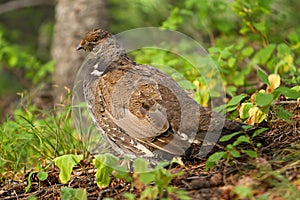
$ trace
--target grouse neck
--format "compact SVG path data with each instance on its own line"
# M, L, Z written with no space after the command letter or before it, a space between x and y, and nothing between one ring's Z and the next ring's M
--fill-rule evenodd
M126 55L124 48L119 44L114 36L112 36L110 37L105 39L92 50L92 53L95 54L99 62L100 62L108 66L113 62L119 59L121 56Z

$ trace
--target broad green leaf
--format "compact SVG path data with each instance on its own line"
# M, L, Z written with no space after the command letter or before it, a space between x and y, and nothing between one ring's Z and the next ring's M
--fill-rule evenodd
M242 128L246 131L249 129L253 128L253 126L249 125L242 125Z
M62 188L61 189L61 193L60 191L61 199L62 200L87 200L87 194L86 189L80 188L75 188L77 189L64 187Z
M252 192L251 188L248 187L243 185L238 185L234 187L233 192L234 193L238 195L240 197L238 198L245 199L248 197L251 197L252 196Z
M226 152L217 152L215 153L210 156L209 157L207 161L210 162L217 162L221 159L226 155Z
M257 130L256 130L252 136L253 137L255 137L268 130L270 129L268 128L261 128Z
M264 22L260 22L256 23L254 22L253 24L256 29L261 32L265 32L266 28L265 23Z
M235 146L239 145L239 144L244 142L250 144L250 140L247 136L243 135L239 137L238 137L234 143L233 142L233 146Z
M283 107L279 107L276 109L276 113L279 118L283 119L288 122L290 122L290 119L293 115L293 113L292 113L287 110L286 111Z
M146 187L146 188L141 194L140 199L157 199L157 198L159 194L159 190L157 186L152 186L154 187Z
M228 102L227 107L230 107L235 106L243 100L247 95L245 94L241 94L239 95L234 97Z
M235 132L227 135L222 136L219 141L222 142L228 141L233 138L233 137L237 135L242 134L242 132L241 131L237 131L239 132Z
M291 90L296 90L294 91L300 92L300 85L298 85L293 87L292 86Z
M25 200L37 200L37 197L35 196L30 196Z
M70 180L71 173L74 166L75 166L83 159L83 155L77 155L67 154L69 155L64 155L56 158L53 160L56 166L60 168L60 172L59 177L62 183L65 183Z
M257 105L263 107L269 105L273 102L274 98L273 100L274 96L272 94L258 93L257 93L255 97L255 101Z
M153 170L149 169L148 164L149 166L149 162L147 160L140 158L136 158L133 164L133 166L135 175L138 175L141 182L145 184L147 184L153 181L154 181L155 177L155 171L157 171L157 169Z
M136 195L128 192L124 192L123 195L124 198L128 200L135 200L136 199Z
M96 179L96 182L99 187L106 187L109 185L110 181L110 175L112 172L114 167L118 166L119 162L119 159L113 155L108 153L106 154L101 154L97 155L93 161L94 164L97 169L97 171L95 175Z
M232 57L231 56L228 60L228 65L229 67L233 67L234 66L236 62L236 58Z
M140 173L147 172L149 171L148 164L149 166L149 162L146 160L142 158L138 158L134 160L133 164L134 172L136 173Z
M12 54L9 56L8 63L10 67L15 67L18 62L18 57L16 55Z
M270 85L269 81L268 76L265 72L259 69L257 71L258 78L259 77L262 82L268 85Z
M246 154L250 157L253 158L257 158L258 155L256 154L258 153L252 150L246 150L242 149L241 151Z
M238 158L240 157L240 152L236 150L233 150L229 152L233 157Z
M38 172L37 176L40 181L43 181L47 179L48 175L48 173L46 172L40 171L42 172Z
M251 47L247 47L243 49L242 52L241 52L244 57L248 57L251 56L254 51L255 50Z
M210 169L220 160L226 156L226 152L220 151L222 152L216 152L210 156L209 157L207 161L206 162L205 170L209 170Z
M254 57L253 60L254 63L259 63L264 64L270 59L273 52L276 46L275 44L269 44L269 45L257 52Z
M290 99L295 99L300 98L300 92L298 92L289 88L285 87L279 87L274 90L277 91L278 91L285 96Z
M287 45L285 43L281 43L277 46L278 56L284 56L291 53L291 48Z
M226 147L226 150L230 151L234 149L235 148L232 144L228 144Z

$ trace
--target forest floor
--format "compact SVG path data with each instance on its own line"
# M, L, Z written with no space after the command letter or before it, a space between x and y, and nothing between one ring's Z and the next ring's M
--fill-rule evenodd
M262 146L259 151L258 157L254 159L246 158L235 159L229 166L228 162L219 162L211 171L205 171L205 160L200 160L193 162L184 162L184 165L174 165L169 169L173 174L180 171L184 172L178 176L174 176L171 182L171 186L186 191L188 196L192 199L268 199L276 200L291 199L300 199L300 109L299 102L291 103L287 102L282 105L294 114L289 123L285 121L277 118L271 114L268 117L269 124L267 126L271 129L259 136ZM25 189L28 184L28 173L15 180L0 186L0 199L6 200L11 199L27 199L34 196L38 199L61 199L60 194L61 188L65 187L78 188L85 188L87 193L88 199L103 199L109 197L113 199L124 199L123 192L130 192L138 199L143 188L132 187L132 182L127 182L123 180L117 179L112 176L110 186L106 188L99 188L96 183L94 166L90 163L86 163L84 167L75 167L72 172L71 179L67 184L61 184L59 177L59 169L55 166L48 168L48 178L44 181L39 181L35 173L30 177L31 183L29 190L25 194ZM160 198L179 199L176 195L166 193Z

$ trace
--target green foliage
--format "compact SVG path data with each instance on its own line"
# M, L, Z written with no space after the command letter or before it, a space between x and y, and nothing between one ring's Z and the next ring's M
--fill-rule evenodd
M25 78L27 81L32 80L33 84L36 84L42 82L40 81L44 81L48 74L52 73L54 69L54 61L50 61L43 64L41 63L35 55L27 51L26 48L13 44L10 43L4 38L2 29L0 29L0 63L1 63L0 67L6 69L17 70L21 72L24 72Z
M111 176L112 175L117 178L121 178L131 182L133 187L140 188L145 188L141 193L141 199L153 199L161 197L163 195L164 191L168 191L169 194L174 194L186 199L189 199L185 192L174 188L170 185L172 179L176 176L180 175L181 172L174 174L168 170L164 168L169 162L164 162L157 164L155 168L149 167L149 163L147 160L140 158L135 159L132 165L134 170L132 175L130 175L128 167L129 167L129 160L122 160L123 164L120 165L120 159L109 153L96 155L93 161L94 165L97 170L95 176L98 187L103 188L110 186ZM63 184L70 180L70 176L72 169L82 158L82 156L68 155L64 155L54 159L55 164L60 168L60 179ZM129 193L125 193L123 197L129 199L133 199L136 197Z
M227 145L225 151L216 152L209 156L208 161L207 159L205 169L208 170L212 168L220 161L224 159L225 159L227 163L231 164L234 160L242 157L243 156L247 156L251 158L256 158L258 157L258 153L257 149L261 146L258 142L255 147L253 140L254 138L269 129L267 128L261 128L257 130L256 129L252 135L248 135L246 132L252 126L244 126L245 132L241 131L222 136L219 141L222 142L226 142L232 140L233 140L232 143ZM241 143L248 144L253 149L245 149L239 146Z
M150 26L155 27L159 26L162 20L167 17L170 6L168 0L123 0L121 4L119 0L108 0L108 6L110 13L115 13L110 15L110 28L112 32L116 33L133 28L137 28L146 26ZM130 13L130 15L127 14Z
M41 171L37 173L37 177L39 181L43 181L47 179L48 175L48 173L43 171ZM31 179L32 175L36 173L37 172L30 172L27 179L27 186L25 188L25 192L26 194L29 190L31 186Z
M47 179L48 175L48 173L43 171L39 171L41 172L38 172L37 176L40 181L43 181Z
M71 117L70 119L71 106L66 106L62 108L56 108L53 112L39 110L31 104L29 99L23 98L22 103L14 112L13 116L6 119L0 126L0 172L11 171L16 172L23 168L29 168L38 166L37 160L50 160L54 157L72 152L79 151L84 152L84 148L81 142L76 137L76 132L73 127ZM28 105L25 104L27 101Z
M110 176L114 168L112 167L118 166L119 162L119 159L111 154L110 154L106 153L108 154L98 155L97 155L93 161L94 164L97 170L96 175L95 173L96 178L96 182L99 188L100 187L107 187L110 183Z
M56 166L60 168L60 172L59 177L62 183L66 183L70 180L71 174L72 171L74 166L75 166L83 159L83 155L74 155L66 154L68 155L63 155L59 157L57 157L53 160Z
M253 196L251 188L250 188L246 186L240 185L238 185L234 187L233 192L233 193L238 195L240 199L241 198L243 199L246 198L253 198Z
M64 187L62 188L61 189L61 194L60 192L61 196L60 194L62 200L71 200L69 199L76 200L87 200L87 194L86 189L78 188L76 189Z
M95 175L98 187L103 188L110 186L111 176L112 175L117 178L121 178L131 182L133 187L140 188L145 188L141 193L141 199L155 199L161 197L166 190L170 194L174 194L180 197L186 199L190 199L185 192L174 188L170 184L173 178L181 174L180 172L175 174L164 168L170 162L162 162L158 164L155 168L149 167L149 163L147 160L140 158L135 159L132 165L134 170L131 176L129 172L128 166L131 165L129 160L123 160L123 165L120 165L120 159L117 157L109 153L96 155L93 161L94 165L97 171ZM61 171L59 176L62 183L65 183L70 180L70 176L72 172L73 167L78 164L83 157L82 155L64 155L54 159L55 165L59 167ZM131 199L135 199L135 196L129 193L125 193L123 198Z

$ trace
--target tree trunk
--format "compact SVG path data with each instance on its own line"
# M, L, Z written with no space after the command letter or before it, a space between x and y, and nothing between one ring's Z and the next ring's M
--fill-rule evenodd
M66 91L62 88L66 87L72 89L75 76L83 60L87 54L83 52L77 52L75 49L84 34L91 29L100 27L104 28L108 28L108 16L106 0L58 0L56 7L54 35L52 46L52 56L56 63L56 67L54 75L54 82L56 86L55 95L56 100L62 99L61 98Z

